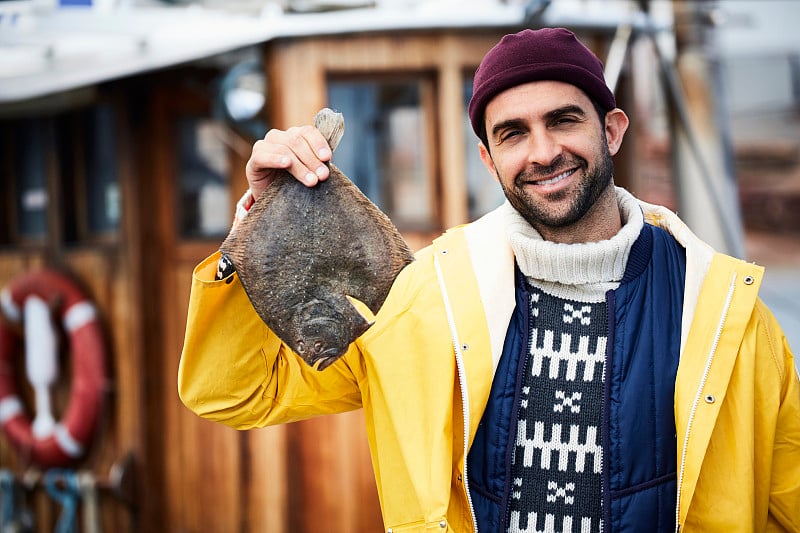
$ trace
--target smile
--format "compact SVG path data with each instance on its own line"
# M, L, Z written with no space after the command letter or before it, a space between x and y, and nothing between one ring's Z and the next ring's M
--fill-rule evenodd
M572 175L577 169L570 169L559 174L554 177L549 179L535 182L538 185L548 185L557 183L562 180Z

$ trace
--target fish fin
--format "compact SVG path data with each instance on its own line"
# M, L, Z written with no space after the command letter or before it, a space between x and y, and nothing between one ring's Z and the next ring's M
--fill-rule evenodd
M345 295L345 296L355 309L363 318L370 326L375 323L375 315L372 311L367 305L356 298L349 295Z
M326 139L333 153L344 135L345 124L343 115L328 108L323 108L315 115L314 122L315 126Z

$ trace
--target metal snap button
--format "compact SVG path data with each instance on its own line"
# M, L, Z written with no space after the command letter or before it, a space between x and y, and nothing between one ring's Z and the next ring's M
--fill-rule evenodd
M753 276L748 275L744 277L743 282L747 285L752 285L754 282L755 281Z
M706 395L704 399L705 399L706 403L711 404L713 404L715 401L715 396L711 394L707 394L709 395Z

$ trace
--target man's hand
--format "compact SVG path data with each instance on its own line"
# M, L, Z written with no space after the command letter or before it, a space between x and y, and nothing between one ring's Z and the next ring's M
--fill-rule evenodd
M310 187L327 178L329 174L329 170L325 163L330 160L332 153L325 138L315 127L308 125L281 130L273 129L267 132L264 138L255 143L246 166L246 176L254 201L278 175L285 169L299 181Z

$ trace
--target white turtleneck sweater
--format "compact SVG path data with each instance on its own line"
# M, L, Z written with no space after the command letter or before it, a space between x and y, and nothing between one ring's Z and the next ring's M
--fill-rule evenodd
M635 198L622 188L617 187L616 191L623 227L612 239L597 242L570 244L547 242L507 201L501 208L506 221L507 234L521 271L532 285L561 298L590 302L602 301L606 291L617 287L623 276L631 247L639 235L644 223L642 211Z

